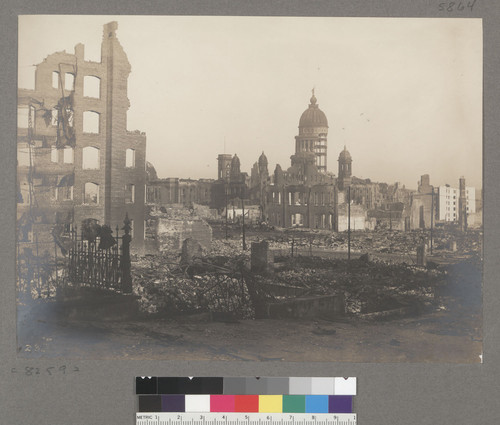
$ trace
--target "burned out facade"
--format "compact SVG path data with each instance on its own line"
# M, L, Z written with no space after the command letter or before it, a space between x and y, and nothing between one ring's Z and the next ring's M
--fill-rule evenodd
M248 199L249 195L248 187L249 187L250 178L247 173L241 171L241 167L240 160L236 153L233 157L229 154L219 154L217 159L218 163L218 179L213 183L212 190L212 207L220 211L226 209L229 205L237 207L241 205L242 200Z
M291 156L291 167L285 172L277 165L274 174L274 184L268 188L267 206L264 217L272 224L280 227L302 227L326 229L335 229L335 223L337 199L337 190L334 177L319 172L315 164L315 153L304 152Z
M147 184L147 190L146 203L163 206L178 204L189 206L197 204L210 206L212 202L212 191L213 179L201 179L197 180L191 179L170 178L150 180Z
M76 45L74 54L59 52L50 55L36 66L34 90L18 89L18 205L19 243L49 243L58 234L63 233L89 219L108 225L114 230L118 225L121 229L126 213L131 221L132 248L141 249L144 241L144 209L146 174L145 162L146 136L141 131L127 131L127 114L130 104L127 95L127 80L132 68L116 36L117 22L104 25L100 62L85 61L83 44Z

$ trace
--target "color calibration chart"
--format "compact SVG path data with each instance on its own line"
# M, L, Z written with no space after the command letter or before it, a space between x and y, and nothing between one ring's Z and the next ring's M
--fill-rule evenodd
M356 415L353 411L353 398L356 394L356 378L351 377L174 377L136 377L136 393L138 397L138 411L136 415L136 425L317 425L356 425Z

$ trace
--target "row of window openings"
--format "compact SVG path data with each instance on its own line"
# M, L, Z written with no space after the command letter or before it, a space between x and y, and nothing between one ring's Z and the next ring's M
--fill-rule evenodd
M84 184L83 200L83 204L92 205L99 205L99 184L88 182ZM52 199L56 201L69 201L74 199L74 186L67 186L57 187L58 186L52 188ZM124 197L125 203L135 203L135 184L127 184L124 188ZM21 187L21 195L24 203L29 203L30 199L29 188Z
M83 118L82 122L83 126L83 133L92 134L100 134L100 113L93 111L83 111ZM29 107L18 107L18 128L28 128L29 124ZM57 127L58 125L58 117L59 113L57 109L52 109L51 124L52 126ZM73 127L73 119L72 114L68 120L69 126ZM33 122L33 127L37 126Z
M466 210L468 212L469 212L469 208L467 205ZM447 211L450 211L450 207L447 207ZM456 211L456 207L453 207L453 211Z
M83 199L83 203L90 205L95 205L99 204L99 184L91 182L87 182L84 186ZM52 191L52 199L62 201L67 200L73 200L73 186L66 186L64 187L54 187ZM124 188L124 197L125 203L135 203L135 184L127 184Z
M64 88L66 90L70 91L74 91L75 87L75 75L72 73L64 72L64 78L65 79L61 80L61 74L57 71L52 71L52 87L56 89ZM83 76L83 96L87 97L95 98L100 99L100 78L95 76Z
M307 201L306 198L302 192L288 192L288 205L307 205ZM313 205L325 205L330 203L330 195L321 193L311 193L311 201ZM273 192L273 201L278 204L282 204L282 196L281 192Z
M21 239L18 239L18 241L27 242L33 242L34 240L34 234L33 229L32 229L27 232L27 233L25 237ZM64 226L64 233L68 233L73 229L73 225L70 223L66 223ZM134 220L130 218L130 235L133 239L134 237ZM145 220L144 223L144 237L145 239L146 222ZM56 214L56 223L57 221L57 212Z
M89 146L82 149L82 169L100 169L100 149L98 148ZM18 150L18 165L23 166L30 166L29 149L25 147ZM135 149L127 148L125 156L125 168L135 168ZM66 146L63 150L63 163L68 164L74 164L74 148ZM58 152L62 149L57 149L54 145L51 148L51 154L50 158L52 163L58 163L60 157Z

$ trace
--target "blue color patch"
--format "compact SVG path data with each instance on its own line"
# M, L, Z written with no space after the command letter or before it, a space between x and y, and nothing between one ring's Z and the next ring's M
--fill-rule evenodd
M329 413L329 400L328 395L306 395L305 400L305 413Z

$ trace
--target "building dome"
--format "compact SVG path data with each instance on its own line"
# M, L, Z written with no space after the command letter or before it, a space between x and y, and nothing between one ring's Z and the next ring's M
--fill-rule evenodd
M308 109L304 111L300 118L299 123L299 128L304 127L328 127L328 122L326 116L322 110L320 110L313 90L313 92Z
M339 158L338 160L342 162L351 162L352 160L352 158L349 152L348 150L347 152L346 146L344 146L344 150L340 153Z

